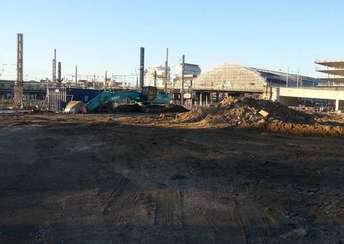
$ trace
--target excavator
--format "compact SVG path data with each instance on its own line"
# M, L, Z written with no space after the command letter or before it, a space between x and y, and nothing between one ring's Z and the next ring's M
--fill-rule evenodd
M87 112L91 113L95 112L100 108L105 105L111 103L115 103L124 104L130 102L138 103L144 107L148 107L146 108L157 106L166 106L170 104L170 99L168 95L164 92L160 91L154 87L143 87L142 91L134 90L110 91L104 91L94 98L87 103L86 106Z

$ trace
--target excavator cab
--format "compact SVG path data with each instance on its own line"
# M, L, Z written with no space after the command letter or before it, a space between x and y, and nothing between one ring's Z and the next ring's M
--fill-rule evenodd
M147 87L143 87L142 92L142 98L143 102L150 103L154 101L157 97L158 93L158 89L155 87L149 86Z

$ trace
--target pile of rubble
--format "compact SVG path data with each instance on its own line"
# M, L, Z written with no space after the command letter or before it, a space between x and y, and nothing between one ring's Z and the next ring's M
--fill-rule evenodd
M229 127L252 128L262 127L268 123L274 123L278 122L289 123L309 124L314 122L314 117L308 114L290 109L283 105L269 101L263 100L258 100L251 98L231 98L231 97L222 101L217 107L207 108L198 108L186 113L181 114L177 116L176 122L181 123L198 123L207 126L224 126Z

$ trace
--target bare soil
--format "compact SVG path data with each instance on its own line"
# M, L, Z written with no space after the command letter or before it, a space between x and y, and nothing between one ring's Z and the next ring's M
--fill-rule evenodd
M342 137L296 136L269 133L254 129L224 128L202 128L176 124L174 116L114 115L36 115L0 116L0 243L90 243L94 244L121 243L307 243L344 243L344 154Z

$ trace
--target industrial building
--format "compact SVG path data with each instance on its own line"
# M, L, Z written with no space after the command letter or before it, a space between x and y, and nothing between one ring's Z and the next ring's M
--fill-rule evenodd
M187 63L184 64L180 63L176 65L176 72L175 77L173 81L173 88L176 89L181 89L182 79L184 79L184 87L187 91L187 89L191 89L193 86L193 82L196 78L200 76L202 71L199 65L195 64Z
M152 86L154 86L160 89L164 89L165 86L166 76L168 81L167 86L169 87L173 86L172 85L170 81L170 75L171 69L169 66L167 69L167 75L166 72L166 67L161 65L159 66L154 66L147 69L145 73L145 85Z
M344 61L342 60L338 60L334 61L318 61L314 62L320 67L316 70L319 72L326 75L326 77L320 78L319 81L321 86L327 86L332 87L344 86Z
M190 86L185 77L184 86L184 103L188 107L196 105L205 106L209 105L220 100L225 96L229 94L240 94L244 93L259 94L263 94L268 87L313 87L318 85L317 79L311 77L295 74L291 74L278 71L273 71L230 64L225 64L216 67L209 71L193 77Z
M46 98L47 94L47 82L25 81L23 83L23 103L26 105L36 105L43 104ZM76 100L80 101L87 102L92 99L103 91L103 89L86 89L79 87L66 87L66 92L67 100ZM15 82L6 80L0 80L0 105L6 105L11 104L14 96L14 90Z
M23 100L31 100L29 99L36 100L34 99L40 100L44 100L46 92L46 84L44 83L33 81L26 81L24 82L23 83ZM2 80L0 80L0 100L8 100L13 99L14 94L13 94L15 83L14 81Z

